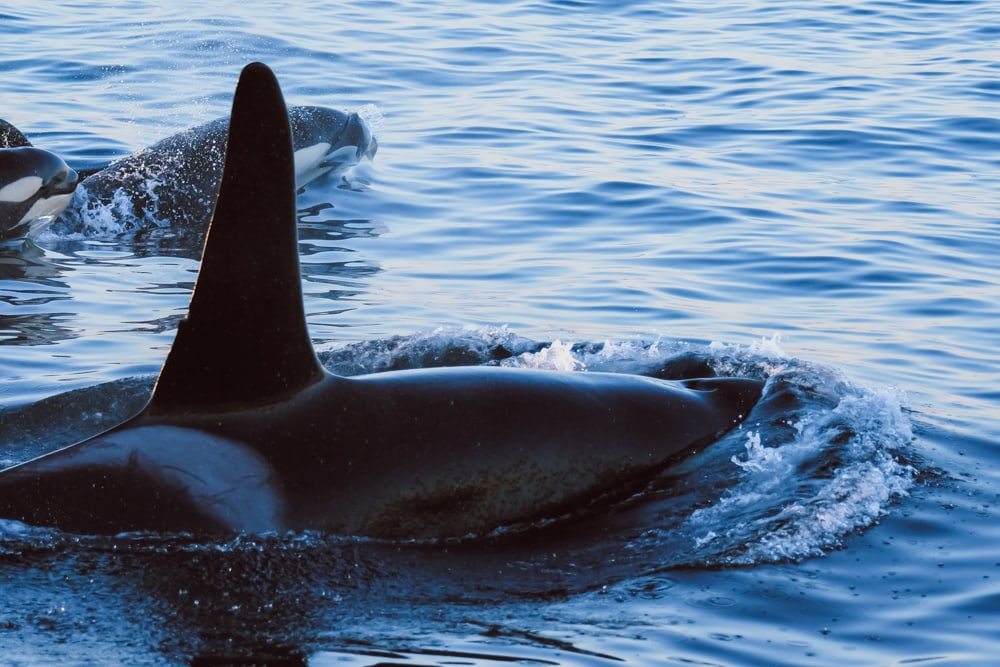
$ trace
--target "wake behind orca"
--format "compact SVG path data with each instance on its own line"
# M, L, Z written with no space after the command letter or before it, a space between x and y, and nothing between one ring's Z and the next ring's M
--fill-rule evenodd
M103 168L87 171L78 186L76 173L55 154L32 147L26 137L14 126L0 119L0 241L35 236L48 225L56 235L105 233L110 235L165 227L202 232L206 229L221 177L226 147L229 118L221 118L171 136ZM375 154L378 145L367 123L355 112L348 113L317 106L295 106L288 109L292 131L296 184L299 188L327 173L339 171Z
M295 215L294 161L288 117L277 81L267 67L257 62L243 69L234 97L225 166L192 300L147 406L135 417L97 437L0 472L0 517L82 533L117 533L125 531L261 531L310 530L393 539L460 538L573 514L633 492L688 451L710 444L742 421L761 396L762 382L747 378L709 378L674 382L644 376L476 367L408 370L345 378L324 371L311 345L303 311Z

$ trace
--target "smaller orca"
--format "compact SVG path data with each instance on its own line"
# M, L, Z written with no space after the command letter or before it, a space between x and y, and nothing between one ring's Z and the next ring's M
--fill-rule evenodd
M473 367L421 369L340 378L321 367L311 343L303 309L295 213L294 159L288 117L276 78L264 64L254 63L243 69L234 96L225 166L188 315L181 323L148 405L137 416L91 439L0 472L0 517L75 532L111 534L128 531L315 531L391 539L465 538L589 511L605 502L630 495L686 453L709 444L739 424L759 400L764 383L754 378L720 377L676 381L622 374Z
M78 174L54 153L22 144L16 147L0 148L0 242L15 240L33 234L56 218L70 202L78 180ZM7 134L4 140L16 142L18 138Z
M119 233L154 228L191 229L202 233L207 227L221 177L226 150L229 118L223 118L177 133L88 176L80 183L72 202L53 227L55 233L102 232ZM346 113L318 106L299 106L288 109L292 131L296 187L300 188L326 173L350 167L366 157L373 158L378 145L365 121L356 113Z

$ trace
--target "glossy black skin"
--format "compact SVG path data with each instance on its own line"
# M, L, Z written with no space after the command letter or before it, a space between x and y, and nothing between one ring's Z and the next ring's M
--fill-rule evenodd
M631 493L663 469L694 449L709 445L747 415L761 393L761 382L742 378L715 378L679 383L626 375L470 367L396 372L344 379L329 374L288 400L249 409L169 416L142 415L107 434L0 474L0 516L87 534L140 530L313 530L396 539L463 537L488 533L496 528L578 513L593 504ZM182 429L202 448L193 456L189 448L174 448L162 434ZM226 451L221 473L209 477L195 457L216 455L211 449ZM242 495L238 509L213 507L248 485L254 493ZM139 442L116 442L121 433L141 433ZM175 476L178 470L198 480L197 486ZM147 461L144 450L156 448L155 461ZM230 476L232 470L253 470L249 473Z
M285 484L288 526L296 529L315 528L334 533L397 538L455 537L487 533L496 528L575 513L595 501L629 494L680 456L716 440L747 415L762 391L759 381L727 378L691 383L699 389L654 379L619 375L473 367L394 372L347 379L329 376L292 402L230 421L218 415L212 431L253 443L292 484ZM293 457L286 449L289 434L298 447Z
M245 68L235 95L225 171L188 316L182 321L149 405L139 416L100 436L0 473L0 516L76 532L112 533L131 530L224 531L314 530L391 539L460 538L486 534L503 527L562 517L633 491L692 449L706 446L743 420L761 396L763 382L747 378L709 378L676 382L632 375L468 367L404 371L349 378L334 376L320 366L309 339L302 304L294 211L295 193L290 134L278 84L267 67L256 63ZM260 142L260 127L269 128L270 141Z

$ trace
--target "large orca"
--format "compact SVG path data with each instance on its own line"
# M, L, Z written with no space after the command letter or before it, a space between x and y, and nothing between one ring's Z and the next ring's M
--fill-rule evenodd
M33 236L54 219L52 230L61 235L73 233L118 233L169 226L176 229L206 230L222 172L229 120L228 116L178 133L100 169L87 170L78 186L76 173L54 154L33 147L16 127L0 119L0 202L0 240ZM373 158L378 145L367 123L355 112L347 113L319 106L297 106L288 108L293 140L296 187L301 187L327 173L351 167L365 157Z
M147 406L139 415L99 436L0 472L0 517L74 532L310 530L393 539L459 538L568 515L632 492L683 454L709 444L738 424L761 397L762 381L746 378L710 378L677 382L632 375L474 367L398 371L343 378L323 370L313 349L305 321L298 260L293 159L288 119L277 80L266 66L256 62L244 68L235 90L224 171L193 296Z

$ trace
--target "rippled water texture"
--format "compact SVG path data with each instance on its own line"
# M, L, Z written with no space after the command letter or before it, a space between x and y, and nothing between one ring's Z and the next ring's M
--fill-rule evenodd
M1000 427L1000 176L1000 6L979 2L750 3L588 2L458 3L133 3L127 8L62 2L0 10L0 115L78 169L99 166L180 130L227 114L238 70L250 60L265 60L278 74L289 102L360 111L378 134L377 158L307 187L300 197L300 245L310 331L328 368L346 374L446 363L495 363L636 373L690 354L720 373L769 377L768 399L755 420L652 486L644 497L594 521L527 540L448 548L384 545L317 535L244 537L209 545L184 537L80 538L6 522L0 528L0 658L10 664L181 664L250 653L315 665L682 664L992 664L1000 649L1000 531L996 524ZM199 245L167 232L158 235L65 237L50 233L0 252L0 463L11 464L99 429L140 407L186 308L198 267Z

